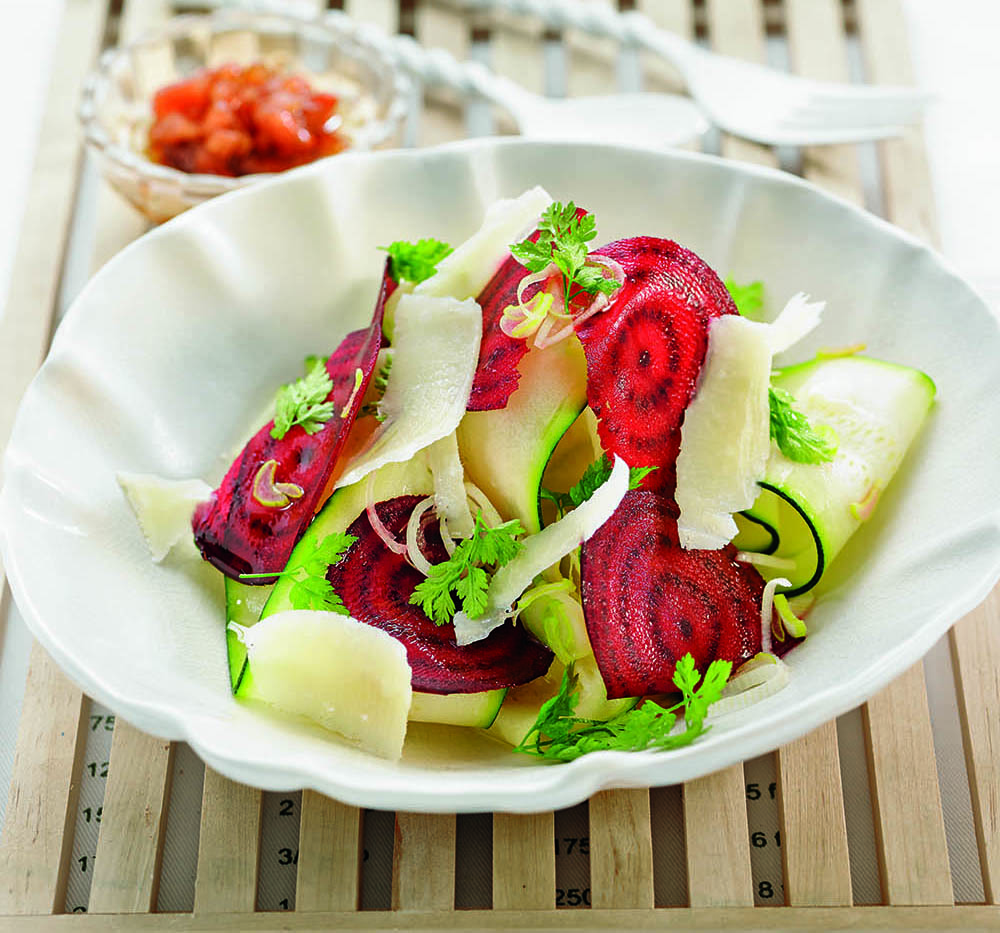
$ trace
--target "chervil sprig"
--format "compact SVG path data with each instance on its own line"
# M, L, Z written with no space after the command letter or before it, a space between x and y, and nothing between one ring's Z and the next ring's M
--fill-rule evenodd
M763 309L764 299L764 287L762 281L756 281L743 285L738 284L731 277L726 279L724 283L732 298L739 314L753 320L759 320L759 316Z
M573 664L566 668L558 693L543 705L535 722L515 751L557 761L569 761L594 751L609 750L630 751L675 749L689 744L709 729L704 724L709 707L719 699L731 672L731 662L719 660L711 662L703 679L697 670L692 656L688 654L677 662L673 681L681 695L680 701L667 708L648 700L640 706L606 722L575 717L574 713L579 699L579 690ZM682 708L685 727L682 732L673 733L679 712Z
M241 574L240 579L291 577L293 581L289 594L289 599L294 609L323 610L346 615L350 614L339 595L335 591L327 578L329 567L339 562L345 553L357 540L355 536L339 533L331 533L317 543L313 552L304 562L293 569L274 573Z
M390 273L397 282L404 280L414 283L422 282L435 274L438 263L452 252L453 248L448 244L433 238L425 238L414 243L406 241L395 241L388 246L379 248L389 253L390 261Z
M565 312L569 313L572 301L580 294L614 293L621 285L613 279L605 277L602 267L587 264L589 242L596 237L596 219L591 213L577 217L577 206L571 201L565 205L556 201L545 210L538 225L539 235L536 241L527 239L510 247L512 256L531 272L539 272L553 263L562 275Z
M770 418L770 433L782 454L793 461L814 464L831 461L835 456L838 444L834 430L824 425L814 428L805 414L794 407L795 399L790 393L779 388L769 387Z
M300 425L307 434L316 434L334 414L334 403L326 399L334 386L325 366L314 362L304 377L278 390L275 403L274 425L271 431L272 438L281 439L293 426Z
M438 626L451 622L458 607L456 596L464 613L472 619L481 616L487 607L486 595L492 573L513 558L524 546L515 538L524 531L516 519L491 528L484 524L481 511L477 513L473 535L460 543L447 561L431 566L427 578L416 586L410 598L411 603L420 605L426 615Z
M607 454L603 455L587 466L579 481L566 493L556 492L543 487L540 492L541 496L554 502L560 514L585 502L607 481L611 474L613 465ZM646 476L659 468L651 465L650 467L629 467L629 490L638 489Z

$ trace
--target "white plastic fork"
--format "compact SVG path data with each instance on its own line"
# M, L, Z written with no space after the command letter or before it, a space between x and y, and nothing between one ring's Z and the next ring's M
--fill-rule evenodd
M497 9L540 18L550 27L558 29L571 28L651 51L671 61L682 75L691 94L712 121L727 132L770 145L816 145L859 141L897 135L904 126L920 120L928 96L912 88L851 85L816 81L783 73L763 66L711 53L680 37L659 28L647 17L635 11L622 14L603 4L581 3L576 0L465 0L468 8ZM617 95L611 95L598 119L617 107ZM655 119L655 111L643 117L638 110L632 112L635 119ZM522 112L527 98L520 98L515 107ZM573 104L581 117L581 104Z

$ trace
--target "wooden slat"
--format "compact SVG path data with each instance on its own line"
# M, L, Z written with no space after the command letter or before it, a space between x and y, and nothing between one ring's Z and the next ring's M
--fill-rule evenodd
M469 58L470 27L465 17L457 12L433 6L425 2L418 5L415 12L415 36L425 47L445 49L461 61ZM426 146L465 138L464 101L456 92L440 89L432 92L425 104L421 117L418 145Z
M387 33L397 32L399 0L344 0L343 9L353 18L362 22L367 22L377 26Z
M359 907L362 852L362 812L357 808L340 803L307 788L302 794L295 906L297 911L354 911Z
M885 893L890 903L950 903L951 880L922 666L917 667L869 703L864 714L871 757L873 793ZM796 71L814 78L846 81L849 76L840 5L834 0L787 0L786 11L791 58ZM852 147L842 146L805 150L804 159L805 177L858 204L863 200L857 151ZM792 811L790 793L813 795L801 775L787 777L786 820ZM796 866L799 885L811 879L814 885L821 877L821 866ZM830 799L826 821L832 825L836 809ZM830 776L840 778L831 761L825 772ZM912 796L917 787L923 792L919 799ZM825 896L834 892L816 891Z
M620 47L617 42L568 29L564 35L564 42L567 49L567 91L569 96L597 95L614 93L618 90L616 65ZM578 0L595 5L614 6L612 0Z
M714 51L761 64L767 63L764 20L762 8L758 0L708 0L707 9L710 42ZM778 161L771 149L741 138L723 133L721 148L725 157L776 167Z
M540 20L522 17L496 10L491 18L490 64L493 71L513 79L532 92L544 95L546 88L545 58L542 47L544 28ZM514 131L513 121L504 118L500 125L507 131Z
M885 899L892 905L932 905L953 903L953 890L922 663L918 664L865 704L864 713L870 759L875 826Z
M753 906L754 901L749 850L749 835L743 765L738 764L684 785L683 792L689 902L691 907L728 907Z
M549 812L537 814L517 814L495 813L493 817L493 908L499 910L528 909L544 909L553 907L556 883L554 840L554 813Z
M62 917L0 918L0 933L225 933L304 933L402 930L411 931L517 931L537 933L547 930L575 933L579 931L675 931L717 933L721 930L755 933L843 933L847 931L897 930L918 933L994 930L1000 926L1000 915L995 907L967 906L959 907L892 908L884 907L828 908L728 908L706 909L665 908L647 911L617 910L486 911L466 910L437 914L415 912L394 914L388 919L385 912L300 914L284 912L193 917L189 914L125 915L114 918L69 914Z
M934 199L922 130L919 125L908 129L902 137L878 143L886 214L892 222L927 242L935 243L937 239ZM912 85L913 79L908 42L900 40L900 32L905 20L901 3L896 0L856 0L859 22L859 34L867 80L873 83Z
M693 4L688 0L638 0L635 8L651 19L657 26L687 38L692 38L694 34L694 25ZM686 93L685 84L676 69L662 57L645 51L641 56L641 63L645 90L681 94Z
M456 818L454 814L426 814L399 812L396 816L393 859L392 906L394 910L424 910L449 911L453 909L455 898L455 864Z
M75 112L80 85L98 49L104 22L104 4L84 0L67 0L53 62L53 70L41 130L6 306L0 316L0 451L6 447L17 407L26 388L45 355L56 304L63 253L73 205L80 149Z
M593 908L622 908L651 909L654 903L653 864L649 792L645 789L602 791L592 797L589 804L590 821L591 895Z
M1000 593L994 592L982 606L959 622L950 634L973 810L986 900L995 904L1000 896L1000 719L995 715L1000 703L1000 639L997 628ZM933 195L926 152L919 127L912 127L900 138L878 144L887 219L932 244L937 240ZM904 13L898 0L858 0L859 31L868 81L879 83L912 84L913 79L907 44L896 39ZM929 814L920 813L933 837L938 835L938 810L932 805ZM951 896L942 879L938 893L943 900Z
M156 902L160 862L172 763L172 744L143 734L119 717L113 735L101 827L94 864L94 871L88 910L93 913L126 913L151 911Z
M928 904L951 903L953 893L922 664L868 704L866 712L873 757L876 821L884 847L883 883L889 904ZM902 138L879 144L885 207L887 218L915 235L935 241L933 198L925 149L919 128L911 128ZM907 43L898 39L905 18L898 0L858 0L860 34L868 80L877 83L913 83ZM962 657L969 658L979 649L987 652L978 656L981 682L967 664L971 682L961 684L959 699L964 705L963 725L996 719L996 710L988 705L990 679L995 679L1000 668L1000 649L994 641L979 642L976 620L971 623L954 628L950 638ZM982 839L993 839L983 859L984 886L996 878L998 850L994 785L972 787L977 832ZM992 757L994 769L998 745L989 746L990 730L980 733L977 760L983 767ZM985 879L990 861L991 881Z
M594 908L652 908L654 896L649 791L644 789L603 791L590 799L591 898ZM569 96L592 95L615 92L617 88L616 64L619 48L616 42L568 31L563 38L567 49L568 72L566 84ZM611 0L587 0L593 3L609 4Z
M205 769L200 823L197 868L194 896L194 913L221 913L252 912L256 906L257 880L260 846L262 794L260 790L233 782L206 765Z
M848 81L849 77L845 38L843 34L840 0L786 0L785 5L789 50L793 71L804 76L821 80ZM803 168L806 176L828 190L855 203L863 201L858 155L855 146L837 146L811 147L803 148Z
M777 752L779 805L786 900L792 906L837 906L852 904L852 889L846 823L839 757L836 722L831 721Z
M80 85L99 48L105 17L105 5L85 0L67 0L52 60L52 70L7 303L0 316L0 453L6 446L21 397L44 356L56 310L63 254L71 216L80 150L74 113ZM68 682L37 643L30 658L0 851L0 914L49 913L63 908L78 789L75 777L84 745L81 723L88 707L79 690ZM0 562L0 590L5 586L3 566Z
M537 814L516 814L494 813L493 818L493 908L499 910L552 908L554 902L556 885L554 839L554 815L550 812ZM542 46L543 28L540 21L498 12L491 17L490 61L494 71L512 78L535 93L544 93L546 84Z
M952 631L951 644L973 811L986 901L995 905L1000 897L1000 717L996 712L1000 707L1000 591L995 590L983 605L960 621Z
M753 905L753 895L743 765L737 765L684 786L684 802L689 900L692 907ZM759 61L763 60L763 25L759 7L755 0L714 0L707 7L712 45L716 50L733 56ZM722 141L722 153L729 157L773 165L773 157L768 149L725 135Z
M44 914L63 909L79 782L74 779L81 764L85 734L82 724L90 704L84 701L79 690L68 681L37 642L32 649L12 771L5 822L0 847L0 914Z

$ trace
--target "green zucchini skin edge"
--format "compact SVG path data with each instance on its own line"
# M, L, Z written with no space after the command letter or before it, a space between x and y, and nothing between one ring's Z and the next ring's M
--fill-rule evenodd
M778 590L784 595L790 597L799 595L806 592L817 585L825 570L826 565L825 552L821 538L813 521L794 498L779 488L762 480L759 484L761 488L770 492L782 499L796 511L805 523L813 540L817 557L816 568L807 582L791 588ZM745 517L766 528L772 536L773 546L768 550L760 553L773 554L780 546L780 535L777 529L764 520L743 513Z
M740 513L743 518L757 525L765 530L771 538L768 544L763 550L756 550L753 552L767 555L774 554L777 549L780 545L780 537L776 529L771 523L764 519L754 515L749 511L744 511ZM767 488L764 483L758 483L758 485Z
M872 405L859 405L863 410L876 412L884 417L888 413L913 423L898 459L882 482L882 487L890 482L933 404L936 391L935 382L925 373L913 368L865 356L856 355L848 357L818 358L783 368L774 374L774 384L787 388L795 395L803 381L807 382L812 372L821 371L834 372L833 386L850 379L853 388L859 379L869 388ZM805 593L819 583L829 563L853 534L857 526L849 528L838 545L840 529L827 527L823 511L813 516L809 498L787 484L763 479L757 485L791 507L805 525L812 542L815 564L808 578L781 592L790 597ZM766 529L772 536L773 547L764 553L778 553L782 546L781 533L775 523L765 516L770 515L769 502L760 510L756 504L740 515ZM891 398L896 408L887 409L885 401ZM831 546L829 550L824 545L824 535ZM797 540L800 531L796 526L795 533ZM835 390L832 399L840 397Z

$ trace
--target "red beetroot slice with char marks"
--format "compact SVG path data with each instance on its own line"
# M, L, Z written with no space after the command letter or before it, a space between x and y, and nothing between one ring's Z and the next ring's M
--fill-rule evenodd
M334 403L334 414L317 433L309 435L300 425L290 428L281 439L272 438L273 419L260 429L245 446L209 500L197 507L192 520L195 540L204 558L228 576L282 570L286 565L292 549L316 512L348 437L375 366L381 345L384 304L397 285L390 275L387 263L371 324L366 328L348 334L327 361L326 368L333 384L326 400ZM262 505L253 496L253 486L258 470L267 460L277 460L275 482L298 484L305 493L283 508ZM256 585L274 582L273 577L245 581ZM356 370L362 370L361 384L356 389Z
M510 305L516 305L518 288L522 280L531 273L510 255L476 298L482 309L483 325L479 359L467 407L469 411L499 410L505 408L511 396L518 387L520 376L518 366L529 349L533 336L526 339L510 337L502 331L500 325L504 309ZM524 301L529 301L543 286L539 284L525 290ZM541 231L536 230L529 238L533 242L537 241ZM580 207L577 211L578 218L588 213Z
M675 692L672 680L677 660L689 652L702 673L715 658L732 661L735 668L761 651L760 606L765 582L752 566L736 561L733 545L715 551L681 549L676 528L676 507L671 500L657 493L639 490L628 492L611 518L583 545L581 554L582 598L589 638L610 699Z
M425 578L399 555L389 550L371 527L367 514L360 515L346 532L358 538L338 564L331 566L326 576L353 618L387 632L406 646L414 690L435 694L472 693L520 685L545 674L552 661L552 653L526 635L523 627L506 624L493 631L486 639L458 648L453 625L436 626L419 607L408 602L415 586ZM420 496L402 496L376 504L377 515L395 537L401 537ZM448 559L435 520L422 525L423 551L433 564Z
M713 270L692 252L667 239L638 237L611 242L592 253L618 261L625 273L625 283L612 297L613 305L576 326L587 360L588 403L598 417L601 444L609 454L619 454L630 466L658 466L643 485L672 496L675 486L675 463L680 445L680 430L686 408L694 395L707 349L708 331L712 319L737 312L729 292Z

